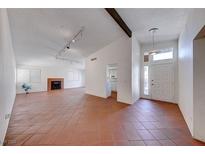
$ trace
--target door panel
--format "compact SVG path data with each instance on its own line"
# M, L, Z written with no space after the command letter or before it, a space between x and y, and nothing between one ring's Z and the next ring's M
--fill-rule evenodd
M166 64L153 64L151 67L151 72L150 76L151 80L151 97L152 99L165 101L174 102L174 76L173 65L172 63L168 63Z

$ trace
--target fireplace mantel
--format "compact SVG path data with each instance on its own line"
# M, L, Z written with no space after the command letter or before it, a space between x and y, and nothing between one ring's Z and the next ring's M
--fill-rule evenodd
M47 91L51 91L52 90L51 87L51 82L54 81L61 81L61 89L64 89L64 78L48 78L47 81Z

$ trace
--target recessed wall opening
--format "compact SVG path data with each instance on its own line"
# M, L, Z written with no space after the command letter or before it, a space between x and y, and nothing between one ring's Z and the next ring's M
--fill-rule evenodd
M117 78L118 80L117 73L117 64L108 64L106 68L106 87L107 97L111 97L112 98L117 99Z

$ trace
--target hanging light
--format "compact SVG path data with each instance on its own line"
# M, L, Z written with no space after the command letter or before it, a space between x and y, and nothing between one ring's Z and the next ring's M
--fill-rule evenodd
M149 32L153 33L152 34L152 50L150 51L149 52L150 55L154 55L158 52L155 48L155 33L160 29L156 28L152 28L148 30L150 31Z

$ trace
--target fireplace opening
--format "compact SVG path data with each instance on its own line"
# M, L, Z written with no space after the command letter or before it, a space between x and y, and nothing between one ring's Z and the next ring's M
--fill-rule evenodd
M61 89L61 81L51 81L51 90Z
M64 89L64 78L48 78L47 85L47 90L49 91L53 90Z

